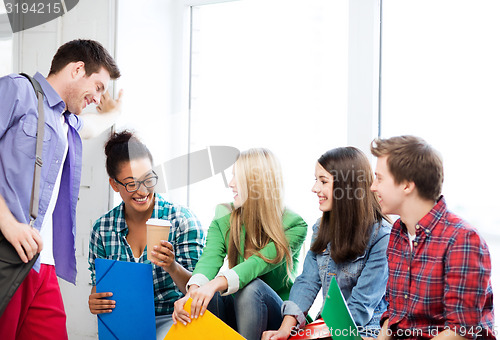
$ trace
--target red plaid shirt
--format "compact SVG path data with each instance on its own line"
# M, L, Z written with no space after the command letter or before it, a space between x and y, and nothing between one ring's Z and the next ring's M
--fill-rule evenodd
M431 211L420 220L416 227L416 237L411 250L406 227L400 219L393 225L387 250L389 273L386 296L389 303L388 309L382 317L382 322L389 318L388 325L394 335L404 338L417 339L432 338L445 329L449 329L459 335L469 339L495 339L494 329L493 298L490 278L491 270L490 256L486 243L472 227L448 210L444 198L441 197Z

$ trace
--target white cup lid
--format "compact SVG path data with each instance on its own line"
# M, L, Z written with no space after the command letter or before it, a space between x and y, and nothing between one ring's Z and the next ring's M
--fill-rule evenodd
M159 219L151 218L152 219L147 219L149 220L145 223L148 225L162 226L166 226L170 227L172 225L170 221L168 220L163 219Z

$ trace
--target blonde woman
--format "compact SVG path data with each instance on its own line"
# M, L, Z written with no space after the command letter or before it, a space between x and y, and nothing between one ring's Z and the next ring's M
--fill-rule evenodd
M259 148L246 151L241 153L233 168L233 178L230 183L234 196L234 203L226 205L219 205L216 209L215 217L208 230L207 244L187 286L188 292L186 296L175 303L173 319L186 324L204 313L207 308L235 329L248 340L260 339L262 332L269 329L278 329L282 320L280 309L283 300L287 300L295 275L299 252L307 232L307 225L300 216L284 208L283 199L283 184L279 162L269 150ZM188 297L192 297L191 315L184 311L183 307ZM219 272L227 255L229 269Z

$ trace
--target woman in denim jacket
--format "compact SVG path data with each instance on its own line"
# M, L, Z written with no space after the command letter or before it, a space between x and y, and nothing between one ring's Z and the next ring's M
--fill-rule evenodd
M319 158L315 171L316 182L311 190L319 197L319 208L324 214L313 227L313 238L311 247L304 262L302 274L297 278L291 290L289 300L284 302L282 309L284 319L278 331L263 332L262 340L269 340L287 339L296 326L303 327L306 321L305 317L321 288L324 300L329 288L331 279L335 277L355 322L363 335L374 335L380 328L379 322L382 314L387 308L385 293L388 271L386 252L391 227L386 217L382 214L375 195L370 191L373 177L368 159L361 151L353 147L343 147L328 151Z

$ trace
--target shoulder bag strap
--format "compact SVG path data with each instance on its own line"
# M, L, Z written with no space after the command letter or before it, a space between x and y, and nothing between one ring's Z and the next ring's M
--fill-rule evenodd
M30 206L30 217L31 215L30 225L32 225L37 217L39 204L39 197L41 170L43 163L42 159L43 147L44 129L45 127L44 110L43 102L44 94L43 90L37 80L30 76L24 73L20 73L20 75L24 76L31 82L36 94L38 102L38 123L37 128L36 151L36 157L31 197Z

